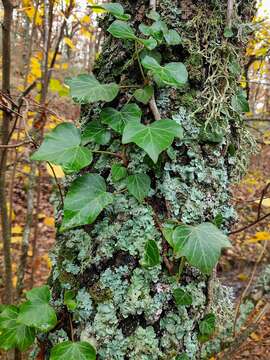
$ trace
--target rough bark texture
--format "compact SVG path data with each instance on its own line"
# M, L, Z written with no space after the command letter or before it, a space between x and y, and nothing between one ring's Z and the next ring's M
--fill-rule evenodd
M163 119L172 117L181 123L185 132L185 141L176 141L168 153L164 153L156 166L151 163L144 152L134 146L127 149L128 169L130 173L141 172L149 174L152 180L152 193L145 203L139 204L132 196L120 191L113 204L107 208L93 225L59 235L53 255L54 266L51 279L55 300L61 320L61 328L50 334L49 339L53 344L70 336L67 312L63 304L64 289L75 289L78 306L74 314L75 338L90 341L97 346L98 360L135 360L176 359L177 355L186 353L190 359L200 359L219 348L219 338L202 345L198 339L198 322L209 312L215 312L217 319L217 332L223 336L230 333L232 322L233 297L230 289L224 287L215 279L211 282L195 268L185 266L179 285L174 282L165 265L151 269L140 267L146 241L154 238L167 260L173 262L157 223L172 217L187 224L196 224L206 221L212 221L220 213L223 218L223 231L227 230L236 220L236 215L230 203L229 185L244 171L253 143L243 124L240 114L230 101L239 91L237 81L244 61L243 56L250 29L245 23L250 21L253 11L254 1L240 1L232 16L233 37L227 38L223 34L226 26L227 2L215 0L159 0L157 9L170 27L178 30L183 40L181 46L160 49L164 63L171 61L183 61L189 70L189 85L180 90L168 88L157 90L156 97L157 105ZM127 65L134 51L132 43L119 41L107 36L95 73L99 79L106 82L115 81L126 85L142 83L141 75L136 63ZM112 185L110 170L115 160L105 155L97 155L88 172L100 173L106 180L111 191L122 190L121 185ZM150 22L145 16L149 9L149 1L121 1L131 14L135 28L141 22ZM174 288L179 286L192 294L193 302L189 307L175 305L172 294ZM87 108L81 126L98 117L102 105ZM116 152L122 149L121 141L113 138L111 144L103 149ZM129 94L122 92L112 106L120 107L128 100ZM149 107L143 106L145 122L153 120ZM106 28L112 19L107 16L102 24Z

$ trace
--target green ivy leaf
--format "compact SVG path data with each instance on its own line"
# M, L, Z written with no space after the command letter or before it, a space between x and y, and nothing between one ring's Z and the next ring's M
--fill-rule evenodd
M26 350L34 343L35 337L35 329L29 327L22 324L17 323L17 320L19 312L18 307L11 305L6 307L0 315L0 348L6 351L8 350L18 348L21 352Z
M54 128L50 133L46 135L40 147L31 157L32 160L44 161L48 161L54 164L63 166L68 172L77 171L89 165L92 161L92 154L89 149L87 149L81 146L81 138L80 131L73 124L69 123L62 123Z
M235 111L241 113L248 112L250 111L249 104L248 99L247 101L246 93L243 91L239 91L237 94L232 97L232 106Z
M18 322L27 326L34 327L43 332L47 332L54 328L57 323L57 319L55 311L49 303L51 299L50 291L48 286L43 286L38 288L34 288L26 293L26 297L28 300L20 306L20 311L18 317Z
M149 176L145 174L134 174L136 175L131 175L127 177L127 188L130 194L131 194L140 202L142 202L149 192L151 183L151 180Z
M224 37L226 38L230 38L234 36L234 34L231 28L226 27L224 30Z
M154 93L154 89L153 86L149 85L143 88L144 89L139 89L134 92L134 96L137 101L141 102L146 105L147 104L148 104L152 97Z
M152 37L148 38L150 39L143 39L139 38L138 41L139 42L143 45L144 45L146 49L151 50L155 49L157 46L158 45L156 40Z
M196 226L185 225L177 226L173 233L174 250L178 255L186 257L187 261L193 266L197 267L202 272L209 275L218 261L221 253L221 249L232 246L227 236L222 233L216 226L211 223L203 223Z
M169 244L172 248L174 248L173 235L174 230L176 226L176 224L168 221L164 223L162 229L162 233L165 239Z
M94 348L90 343L86 342L77 342L65 341L54 346L51 351L50 360L95 360L96 358L96 352Z
M123 166L120 164L113 164L112 167L111 171L112 177L113 182L117 182L123 179L127 176L127 169Z
M160 14L157 12L153 10L152 9L149 13L149 14L146 15L148 18L153 20L156 21L160 20Z
M130 25L123 21L117 20L113 22L108 29L108 32L112 35L117 38L131 40L136 40L137 38L137 37L134 32Z
M143 262L143 266L146 267L150 267L148 268L154 267L160 264L161 260L159 249L156 242L153 240L148 240L145 246L145 252Z
M201 335L205 335L210 336L214 333L215 329L215 325L216 321L215 315L212 313L208 314L204 317L204 318L199 324L199 328Z
M184 64L179 62L173 62L169 63L162 67L153 57L147 55L142 58L142 64L145 69L152 71L155 80L158 85L167 85L176 87L180 87L187 83L188 78L188 74L186 68Z
M181 38L180 36L176 30L168 30L168 31L164 33L164 37L168 45L177 45L181 44Z
M70 92L73 99L77 102L81 104L86 104L101 101L107 102L111 102L117 96L119 91L119 87L116 83L102 84L96 79L94 75L90 74L82 74L78 76L73 78L66 78L65 82L70 88Z
M76 179L72 184L68 192L64 201L64 215L62 224L60 231L62 232L75 227L93 223L106 206L112 203L113 199L112 194L106 192L106 184L104 180L100 175L94 174L86 174Z
M124 130L123 135L122 142L125 144L133 142L143 149L149 155L152 160L156 163L161 152L167 149L172 143L175 137L182 138L183 132L181 126L174 121L169 119L165 119L156 121L151 124L146 126L140 123L136 122L131 122L127 124Z
M64 303L69 311L74 311L77 307L77 303L75 299L76 295L75 291L71 290L66 290L64 294Z
M190 306L192 303L192 297L187 292L182 289L178 289L180 288L174 290L173 294L175 301L175 302L177 305Z
M117 19L126 21L130 19L130 15L124 13L124 9L122 5L118 3L105 3L107 4L102 4L95 6L90 6L93 8L100 8L107 11L109 13L113 15Z
M108 125L114 130L117 132L122 134L125 126L127 124L134 121L136 122L140 122L142 114L141 110L137 104L128 104L123 106L123 107L119 112L115 109L110 107L103 110L100 115L101 119L102 122Z
M92 141L93 141L98 144L103 145L107 144L110 140L111 139L111 135L110 131L103 126L98 120L94 120L89 122L83 132L82 137L82 141L83 145L85 145Z
M186 353L184 353L182 354L177 356L176 359L177 360L190 360L190 359Z

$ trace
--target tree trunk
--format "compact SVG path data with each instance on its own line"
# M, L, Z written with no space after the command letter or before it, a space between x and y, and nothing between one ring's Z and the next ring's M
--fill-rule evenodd
M89 341L97 346L97 358L101 360L135 360L176 359L178 355L185 354L191 359L199 359L218 349L217 342L203 344L199 336L198 323L210 312L216 315L216 329L219 334L232 326L233 308L233 299L231 290L221 285L215 276L207 277L194 268L186 265L183 270L180 281L182 287L192 295L193 303L189 306L176 306L172 297L174 268L170 268L173 260L161 233L157 219L161 221L173 218L185 224L196 224L222 217L222 229L227 232L236 219L236 214L230 203L230 184L244 172L253 143L251 137L245 129L240 113L232 105L231 99L239 94L238 79L241 73L240 66L244 64L243 56L249 32L242 22L250 22L253 15L254 1L240 1L231 12L227 10L227 1L221 0L159 0L157 10L170 28L176 29L182 37L182 44L174 47L161 47L163 62L178 61L185 63L189 73L189 85L180 90L165 88L156 91L156 102L161 118L174 118L180 122L185 132L184 140L175 142L167 154L154 168L143 151L137 150L129 154L128 170L146 173L151 177L152 195L142 205L125 192L120 192L111 207L105 210L93 225L59 234L53 256L52 288L62 319L63 329L54 333L54 341L70 336L70 332L65 307L60 303L65 289L72 289L76 292L77 308L74 314L75 338ZM136 64L128 65L134 50L130 43L107 36L95 72L99 80L107 82L114 81L129 85L142 83L141 72ZM164 264L148 270L140 265L146 243L150 238L163 245ZM132 23L136 28L141 22L150 23L146 16L150 9L148 0L121 1L127 12L132 14ZM113 160L105 155L97 155L89 171L101 174L111 184L110 171ZM91 106L84 110L83 125L98 115L101 108ZM123 91L113 107L121 107L128 100L132 92ZM144 120L153 120L152 112L147 105L143 106ZM106 150L116 152L121 151L121 144L115 140ZM103 28L107 27L111 19L105 18ZM231 17L227 19L227 11Z

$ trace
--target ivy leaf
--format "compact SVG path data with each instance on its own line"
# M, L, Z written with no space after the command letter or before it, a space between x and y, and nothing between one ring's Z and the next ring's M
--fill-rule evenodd
M145 174L134 174L136 175L131 175L127 177L127 188L130 194L134 196L139 202L142 202L149 192L151 183L151 180L149 176Z
M177 356L176 359L177 360L190 360L190 359L186 353L184 353L182 354Z
M250 111L249 104L248 99L247 101L246 93L243 91L239 91L237 94L232 97L232 106L235 111L241 113L248 112Z
M127 176L127 169L123 166L120 164L113 164L112 167L111 171L112 177L113 182L117 182L121 180Z
M113 22L108 29L108 32L112 35L117 38L131 40L136 40L137 38L137 37L134 32L130 25L123 21L117 20Z
M122 5L118 3L108 3L106 4L102 4L95 6L90 6L93 8L99 8L103 9L114 16L116 18L120 20L128 20L130 19L130 15L124 13L124 9Z
M69 78L65 80L66 85L70 86L70 92L73 99L80 104L86 104L101 101L107 102L111 102L117 96L119 91L119 87L116 83L102 84L96 79L94 75L90 74L82 74L73 78Z
M205 222L196 226L185 225L177 226L173 233L173 240L175 245L174 249L176 253L182 256L185 256L189 264L198 268L202 272L209 275L217 262L220 256L222 248L230 247L231 245L228 237L221 232L214 224Z
M154 267L160 264L161 260L159 249L156 242L153 240L148 240L145 246L145 250L143 262L143 266L146 267L150 267L148 268Z
M64 294L64 303L69 311L74 311L76 308L77 307L77 303L75 299L76 293L72 290L66 290Z
M210 313L211 314L207 314L204 318L199 324L199 328L201 335L205 335L210 336L214 333L215 329L215 325L216 319L214 314Z
M154 89L153 86L149 85L143 88L144 89L139 89L134 92L134 96L137 101L141 102L146 105L151 99L154 93Z
M95 360L96 358L96 352L94 348L90 343L86 342L77 342L65 341L54 346L51 351L50 360L70 360L74 359L79 360Z
M178 289L180 288L176 289L175 289L173 293L174 298L177 305L190 306L192 303L192 297L187 292L182 289Z
M83 145L85 145L92 141L96 142L97 144L104 145L108 143L110 141L111 137L110 131L108 131L98 120L94 120L90 122L89 122L83 132L82 137L82 141Z
M54 128L50 133L45 136L45 138L40 147L31 157L32 160L36 160L41 161L41 160L48 161L54 164L63 166L68 172L77 171L89 165L92 161L92 154L89 149L87 149L81 146L81 138L80 131L73 124L69 123L62 123Z
M50 291L48 286L43 286L38 288L34 288L26 293L27 301L20 306L20 311L18 317L18 322L25 325L29 326L34 327L43 332L47 332L54 328L57 322L57 319L55 311L51 305L49 304L51 297Z
M173 62L169 63L162 67L153 57L147 55L142 58L142 64L145 69L152 71L155 80L158 85L167 85L177 87L181 87L187 82L188 78L188 74L186 68L184 64L179 62Z
M152 37L148 38L150 39L138 39L139 42L145 46L148 50L152 50L156 48L157 46L158 45L156 40Z
M168 45L177 45L181 44L181 38L180 36L176 30L168 30L168 31L164 33L164 37Z
M93 223L106 206L112 203L113 199L112 194L106 192L106 184L104 180L100 175L94 174L86 174L76 179L72 184L68 192L64 201L64 215L62 224L60 231L62 232L75 227Z
M153 20L156 21L160 20L160 14L157 12L153 10L152 9L149 13L149 14L146 15L148 18Z
M156 163L161 152L167 149L172 143L175 137L182 138L183 132L181 126L174 121L169 119L165 119L156 121L151 124L147 126L137 122L131 122L127 124L124 130L122 140L123 144L133 142L143 149L149 155L152 160Z
M16 348L22 351L26 350L34 343L35 339L35 329L29 327L22 324L17 323L17 320L19 312L18 307L11 305L6 307L0 315L0 348L6 351L12 349Z
M142 112L140 108L137 104L128 104L123 106L123 107L119 112L115 109L110 107L103 110L100 115L101 119L102 122L108 125L114 130L119 133L123 133L123 132L125 125L129 123L134 121L139 123L142 115Z
M162 233L165 239L169 244L172 248L174 248L173 235L174 230L176 226L175 223L167 222L163 225L162 229Z

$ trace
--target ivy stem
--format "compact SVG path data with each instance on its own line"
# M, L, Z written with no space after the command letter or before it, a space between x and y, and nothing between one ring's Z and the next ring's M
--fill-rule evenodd
M138 85L137 85L121 85L120 88L136 88L137 89L142 87Z
M180 262L178 271L177 280L179 282L181 278L182 273L185 265L186 259L185 261L185 257L181 257L181 261Z
M95 150L91 150L91 152L96 153L105 154L117 157L117 158L121 158L122 160L122 155L120 154L107 151Z
M71 315L69 313L69 321L70 325L71 339L73 343L74 341L74 333L72 321Z
M138 42L136 40L135 42L135 49L136 55L140 70L141 74L143 78L144 82L146 82L146 78L144 73L140 59L138 46Z

